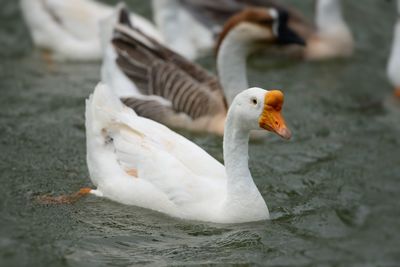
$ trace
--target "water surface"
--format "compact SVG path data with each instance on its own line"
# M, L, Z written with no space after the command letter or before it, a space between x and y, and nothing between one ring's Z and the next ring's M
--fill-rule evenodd
M180 220L155 212L135 207L129 207L91 196L73 205L42 205L33 200L36 196L49 193L56 195L74 192L84 186L91 186L85 160L84 100L92 91L99 78L99 63L86 64L68 63L49 66L44 63L39 52L33 48L27 30L20 17L17 2L1 0L0 59L0 266L116 266L226 264L277 266L400 266L400 211L399 207L400 175L400 103L391 102L391 89L386 79L384 70L390 47L395 11L395 1L345 1L345 14L354 33L357 43L355 55L350 59L316 63L302 62L265 53L251 59L249 69L251 83L265 88L281 88L286 94L284 115L295 136L289 143L269 134L264 141L250 144L250 166L256 183L270 208L272 220L238 225L226 225ZM222 160L221 137L184 133L218 159ZM129 5L148 17L150 10L147 1L129 1ZM290 1L311 16L312 1ZM200 61L208 68L214 70L212 57Z

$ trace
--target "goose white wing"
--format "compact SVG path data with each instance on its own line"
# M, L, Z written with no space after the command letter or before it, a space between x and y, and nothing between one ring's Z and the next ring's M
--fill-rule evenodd
M173 138L167 138L171 141L155 139L129 127L127 124L121 124L114 127L109 128L107 133L109 138L112 138L112 144L115 151L117 161L126 172L136 177L136 179L142 179L149 183L161 192L174 204L178 206L190 205L201 202L206 201L209 196L216 195L216 190L223 189L223 176L213 176L212 173L209 168L205 169L198 168L197 162L209 159L198 154L198 149L194 149L190 147L185 148L193 153L183 155L181 150L171 147L171 144L175 145L175 141L180 141ZM133 122L131 126L135 124L144 124L140 118L137 122Z
M221 178L225 177L225 170L223 165L217 161L202 149L198 146L187 139L171 130L163 125L149 119L137 116L133 119L129 117L125 117L124 124L128 126L136 131L140 132L143 137L141 140L142 145L151 147L169 155L173 157L183 164L183 166L193 172L194 174L202 176L214 176L217 178ZM131 110L128 107L127 110Z
M162 125L150 120L137 116L130 108L124 107L120 101L111 92L109 88L103 85L98 85L93 96L87 101L86 122L88 153L88 165L93 182L101 188L103 184L108 184L106 190L114 188L119 184L125 184L127 179L131 185L137 180L149 187L156 188L158 198L160 196L178 206L200 203L210 197L219 195L216 191L224 190L225 182L225 171L223 165L210 156L198 146ZM114 191L121 191L121 188Z

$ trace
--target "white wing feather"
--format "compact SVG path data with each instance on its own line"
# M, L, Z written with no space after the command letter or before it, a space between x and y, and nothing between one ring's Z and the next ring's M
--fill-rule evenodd
M223 165L210 156L202 149L193 143L158 123L138 116L130 109L123 106L106 85L98 85L93 95L87 102L86 123L88 139L88 163L92 178L95 176L95 183L101 187L101 183L110 178L104 178L96 179L96 177L103 175L121 175L125 177L127 169L132 168L137 170L138 178L128 178L132 180L143 180L147 182L174 205L179 206L180 212L185 210L182 206L188 207L206 200L209 195L218 196L217 191L225 189L225 171ZM103 159L108 162L102 162L100 154L109 155ZM109 162L113 158L115 162L112 167Z

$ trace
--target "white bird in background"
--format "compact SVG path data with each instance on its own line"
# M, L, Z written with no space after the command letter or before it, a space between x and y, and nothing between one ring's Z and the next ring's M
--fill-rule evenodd
M398 98L400 99L400 0L398 0L397 3L397 20L395 24L394 33L394 35L390 57L387 68L387 73L389 80L394 88L394 95Z
M354 47L354 42L352 34L345 20L344 20L341 8L341 0L316 0L316 6L315 29L309 36L305 36L307 44L305 51L305 58L312 60L316 60L340 57L348 57L352 55Z
M284 95L279 91L268 91L258 88L250 88L237 95L233 101L228 112L223 145L225 166L220 163L195 144L164 126L154 121L138 116L132 109L125 107L115 94L105 84L99 84L86 103L86 125L87 163L92 182L98 188L94 190L84 190L81 194L90 193L124 204L138 206L161 212L178 218L225 223L236 223L269 219L269 212L266 204L253 180L248 167L248 144L250 131L262 128L275 133L288 140L291 135L281 115Z
M88 61L102 59L102 45L100 39L100 21L108 17L114 12L114 8L92 0L21 0L20 4L23 16L30 31L33 41L36 46L52 53L53 58L61 60ZM131 13L130 16L136 27L156 40L162 41L162 37L153 24L146 19L136 14Z

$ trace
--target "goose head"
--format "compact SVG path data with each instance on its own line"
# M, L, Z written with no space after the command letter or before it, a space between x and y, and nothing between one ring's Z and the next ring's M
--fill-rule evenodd
M273 8L261 8L247 8L233 16L226 22L217 42L216 50L218 51L222 43L227 39L239 43L249 44L248 45L262 41L270 43L275 43L283 45L291 44L306 45L303 39L289 27L288 22L289 16L287 12L282 10L278 10Z
M231 106L231 108L233 115L238 121L237 125L244 130L248 131L264 129L268 131L273 132L285 139L290 139L291 133L287 126L281 113L284 100L284 96L282 92L278 90L274 90L268 91L257 87L253 87L242 92L236 96Z

